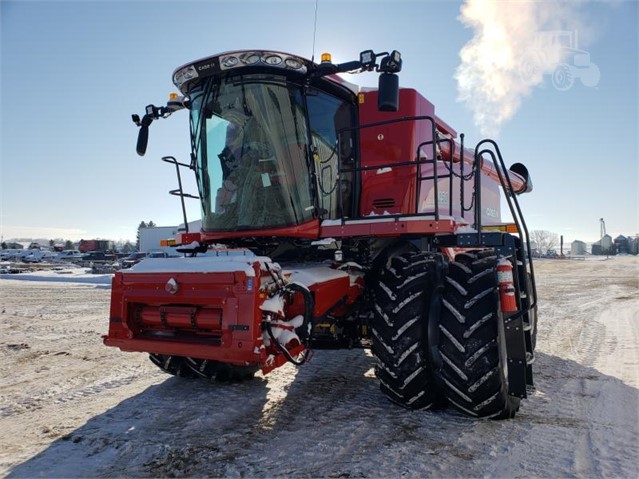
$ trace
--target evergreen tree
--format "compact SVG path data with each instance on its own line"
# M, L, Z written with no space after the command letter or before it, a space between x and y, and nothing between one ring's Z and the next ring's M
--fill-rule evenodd
M69 250L73 249L73 244L70 240L66 240L64 245L64 249Z
M3 241L1 244L1 249L4 250L8 249L7 244L7 243Z
M143 220L138 227L136 238L136 248L139 252L140 246L140 230L143 228L147 228L148 226Z

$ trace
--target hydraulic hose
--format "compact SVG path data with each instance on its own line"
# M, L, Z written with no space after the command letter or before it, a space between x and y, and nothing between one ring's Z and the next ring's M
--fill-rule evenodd
M289 283L284 286L283 290L287 290L291 292L299 292L303 295L305 304L304 318L301 326L296 329L296 333L300 339L301 344L308 348L310 345L310 339L311 335L309 326L311 324L314 306L314 300L312 295L308 289L301 285L294 283ZM270 321L262 321L262 328L266 330L271 340L287 359L290 362L298 366L303 365L306 361L306 356L301 360L294 359L289 351L274 337L271 326Z
M276 346L285 356L289 362L293 363L294 365L299 366L306 362L306 357L304 356L302 360L298 360L292 357L289 351L286 349L284 345L280 344L274 336L270 323L270 322L264 320L263 324L271 340Z
M294 292L298 292L303 295L305 304L304 319L302 324L296 331L296 332L300 338L300 342L306 346L309 346L310 333L309 326L311 323L313 315L314 303L314 299L309 290L305 287L296 283L288 283L284 289Z

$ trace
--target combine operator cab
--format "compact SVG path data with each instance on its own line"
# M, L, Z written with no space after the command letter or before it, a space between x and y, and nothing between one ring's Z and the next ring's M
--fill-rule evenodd
M146 260L114 276L109 331L104 343L128 351L145 351L159 368L174 375L224 380L245 378L260 370L265 373L287 362L304 363L311 348L321 345L335 347L369 346L377 360L376 372L382 392L395 402L410 409L450 404L475 417L511 418L532 385L537 310L534 276L527 231L516 197L532 188L527 169L519 163L506 169L497 145L489 139L468 150L459 134L436 115L434 105L413 89L399 89L400 53L362 51L359 60L335 65L326 54L319 65L294 55L267 51L240 51L217 55L177 68L172 79L183 95L174 95L165 107L147 106L144 117L132 116L139 129L137 152L145 154L151 122L187 108L191 134L191 162L182 163L169 156L162 159L176 165L179 187L171 193L181 197L185 228L173 241L181 257ZM379 72L379 89L361 89L341 79L338 72ZM202 214L200 232L189 232L184 205L185 197L199 198ZM182 166L194 171L199 195L184 194L180 172ZM501 222L502 192L514 221Z

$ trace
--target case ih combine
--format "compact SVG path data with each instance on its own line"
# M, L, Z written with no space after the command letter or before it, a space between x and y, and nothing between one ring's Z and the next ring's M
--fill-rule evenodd
M140 128L137 152L145 154L150 123L185 108L189 111L192 161L183 164L171 157L162 158L176 166L179 188L170 192L184 199L179 168L190 168L196 175L203 223L199 232L185 230L174 239L182 258L146 259L131 269L114 274L107 345L126 351L148 352L153 363L171 375L222 380L242 380L261 370L264 374L288 362L302 365L315 345L339 347L368 344L377 360L376 372L383 394L406 408L428 408L450 404L475 417L512 418L531 385L536 322L535 284L527 231L516 196L532 189L527 170L521 163L506 168L496 143L485 139L472 150L464 147L464 138L437 116L433 105L415 90L397 87L402 57L397 53L363 51L360 60L336 65L324 54L320 64L290 54L268 51L237 51L217 55L177 68L172 79L183 96L174 95L165 107L147 106L144 117L132 116ZM360 89L338 77L338 72L379 72L379 89ZM500 191L504 194L513 222L501 224Z

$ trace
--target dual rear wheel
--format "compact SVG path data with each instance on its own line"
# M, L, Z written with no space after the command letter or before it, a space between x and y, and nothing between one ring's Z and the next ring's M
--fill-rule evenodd
M519 399L508 395L508 375L504 336L497 289L497 257L492 249L458 254L450 264L442 282L438 277L436 257L432 254L410 251L392 256L379 269L374 290L373 352L378 362L376 370L382 392L392 401L411 409L439 407L447 402L460 410L475 417L492 417L498 419L513 417L519 406Z

